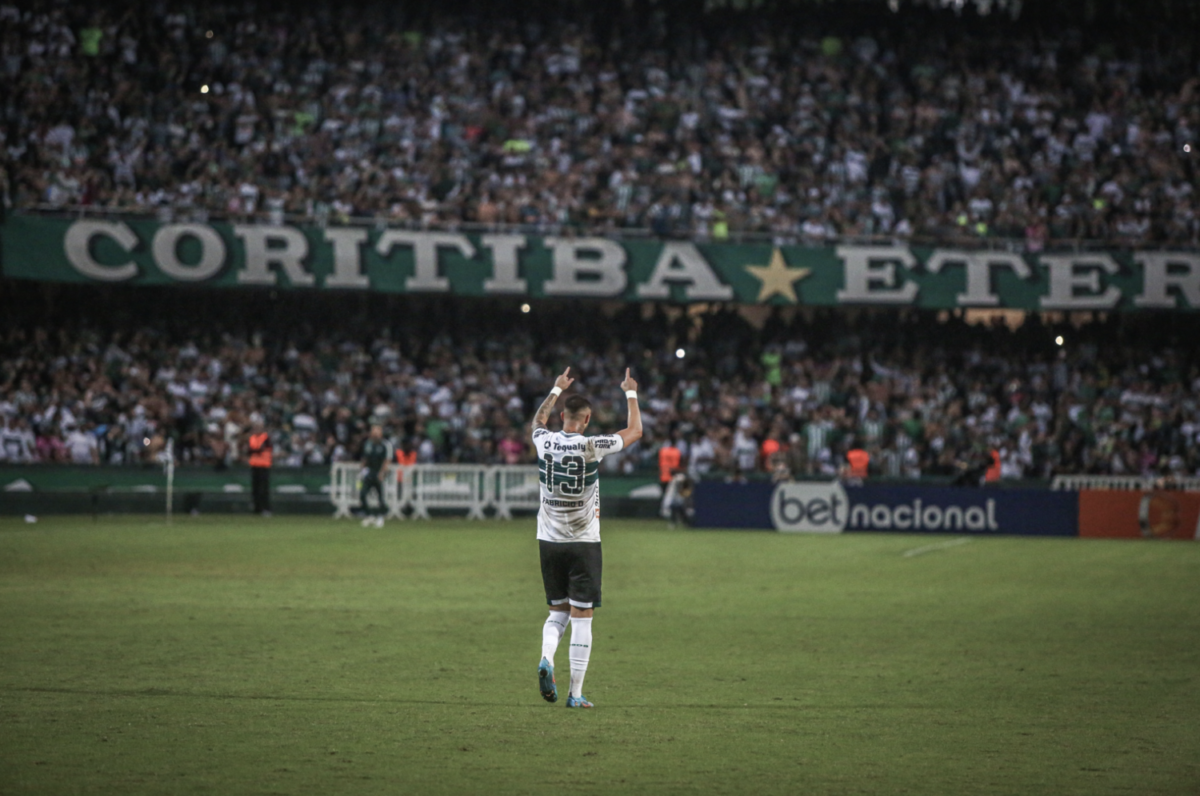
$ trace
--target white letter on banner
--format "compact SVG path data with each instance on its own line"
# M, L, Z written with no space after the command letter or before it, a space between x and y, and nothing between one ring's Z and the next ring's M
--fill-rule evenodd
M544 245L553 250L553 278L542 285L546 295L613 296L620 294L627 286L627 276L624 270L626 254L623 248L616 242L601 238L567 238L549 237L544 239ZM596 255L588 258L581 257L585 253ZM597 277L583 280L584 275Z
M894 287L898 281L895 266L897 262L912 270L918 263L908 248L886 246L838 246L835 253L844 263L844 289L837 292L838 303L899 304L909 304L913 302L919 290L917 283L910 282L900 287ZM886 289L872 289L872 285L879 285Z
M486 294L525 294L527 290L527 281L519 276L519 252L526 246L526 238L522 235L484 235L481 239L482 246L490 250L493 267L493 277L485 280L482 286Z
M152 251L155 262L160 271L177 281L192 282L204 281L216 275L225 264L227 248L224 241L214 229L204 224L168 224L159 228L152 241ZM200 259L193 265L184 264L178 257L178 247L181 240L187 237L194 237L201 246Z
M1178 300L1168 292L1174 286L1192 308L1200 308L1200 255L1180 252L1140 252L1135 254L1134 261L1143 267L1143 293L1134 299L1135 306L1149 308L1175 308ZM1169 269L1173 266L1183 271L1172 274Z
M640 298L668 299L670 295L670 283L686 284L685 295L688 300L730 300L735 296L732 287L721 282L707 261L692 242L670 242L664 244L650 279L638 287L637 293Z
M458 234L444 233L412 232L395 230L388 230L377 240L376 251L383 257L387 257L396 245L412 246L414 261L414 275L406 280L406 290L417 292L449 292L451 287L449 279L439 275L438 260L438 249L444 247L457 249L464 258L474 257L475 249L466 237Z
M307 239L302 232L292 227L280 226L235 225L234 234L242 239L244 248L244 269L238 273L237 280L240 284L261 285L276 285L278 276L269 268L273 263L280 266L293 286L312 286L315 281L313 275L304 269L302 260L308 255L309 248ZM280 242L284 246L270 247L271 242Z
M1120 271L1118 266L1108 254L1079 254L1075 255L1042 255L1039 260L1049 271L1050 290L1048 295L1041 298L1040 309L1083 310L1110 309L1116 305L1122 296L1117 286L1109 286L1104 292L1100 292L1100 270L1112 275ZM1074 294L1077 287L1088 291L1080 295Z
M369 288L370 284L369 278L362 272L361 245L367 240L368 234L365 229L350 227L330 228L324 230L325 241L333 245L333 271L323 284L327 288Z
M993 268L1008 267L1021 279L1029 279L1032 273L1027 263L1018 254L1001 252L967 252L937 249L924 265L930 273L938 274L946 263L961 263L965 264L966 282L966 291L956 295L957 306L999 306L1001 302L999 296L991 289L991 272Z
M99 263L92 257L90 246L93 237L105 236L111 239L127 252L133 249L139 241L136 235L125 222L113 222L81 220L71 224L64 236L64 253L69 263L81 274L95 280L110 282L125 281L138 275L137 264L131 261L118 266L106 266Z

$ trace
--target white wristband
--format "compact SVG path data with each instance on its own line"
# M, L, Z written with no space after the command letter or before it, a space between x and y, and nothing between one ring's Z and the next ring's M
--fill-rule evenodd
M626 397L629 399L637 400L638 395L636 390L626 390L625 393Z
M557 386L557 385L551 388L550 394L555 397L559 396L563 392L562 388Z

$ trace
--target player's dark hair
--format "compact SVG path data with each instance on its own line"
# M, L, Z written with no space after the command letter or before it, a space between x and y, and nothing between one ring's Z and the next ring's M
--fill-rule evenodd
M585 413L591 409L591 404L586 398L578 394L574 394L567 397L564 403L564 409L567 415L574 419L580 418Z

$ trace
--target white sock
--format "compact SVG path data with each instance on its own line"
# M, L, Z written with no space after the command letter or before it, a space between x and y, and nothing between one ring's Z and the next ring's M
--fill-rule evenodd
M571 638L569 655L571 674L569 695L577 698L582 696L582 687L590 656L592 641L592 617L585 618L575 617L571 619Z
M569 612L551 610L543 628L543 637L542 656L553 665L555 653L560 640L564 633L569 620Z

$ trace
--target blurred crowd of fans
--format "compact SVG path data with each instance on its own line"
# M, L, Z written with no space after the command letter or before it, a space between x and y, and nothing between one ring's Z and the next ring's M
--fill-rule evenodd
M661 32L662 46L632 44L638 31L618 28L601 37L568 16L504 25L412 26L376 6L346 10L327 0L279 13L248 3L165 2L118 7L40 2L0 6L0 72L6 85L0 127L0 191L6 208L91 206L151 212L163 219L306 218L325 224L359 218L413 225L519 225L537 230L635 228L705 240L756 232L782 243L860 236L919 239L1013 238L1031 252L1056 242L1090 240L1120 245L1196 245L1200 236L1194 150L1200 143L1200 95L1196 38L1175 30L1171 47L1099 41L1076 28L1045 33L1001 25L963 28L951 16L915 15L897 22L850 20L830 33L795 23L768 27L749 14L735 18L718 38L682 28ZM220 350L198 353L212 363L251 355ZM835 383L846 371L832 363Z
M149 463L170 436L182 461L223 467L243 460L250 417L258 413L274 436L276 466L320 465L354 457L371 423L380 423L401 450L415 451L420 462L522 463L532 461L527 424L554 380L567 365L596 408L591 432L617 430L625 421L624 396L617 386L627 365L638 379L646 434L642 443L604 462L611 472L653 469L660 446L674 441L691 476L773 474L777 477L836 474L851 447L869 451L873 475L899 477L953 476L996 449L1005 479L1044 478L1059 473L1200 474L1200 364L1193 355L1198 323L1186 315L1116 315L1081 328L1047 329L1034 315L1017 331L918 312L798 310L771 315L760 329L729 307L709 307L700 312L654 305L536 304L528 315L494 302L397 299L370 309L290 307L271 322L250 300L166 292L157 311L172 318L139 327L105 304L113 322L11 323L0 331L0 458L9 462ZM237 317L265 317L264 332L244 332ZM113 294L142 314L147 299L129 291ZM185 306L201 299L221 303L223 310Z

